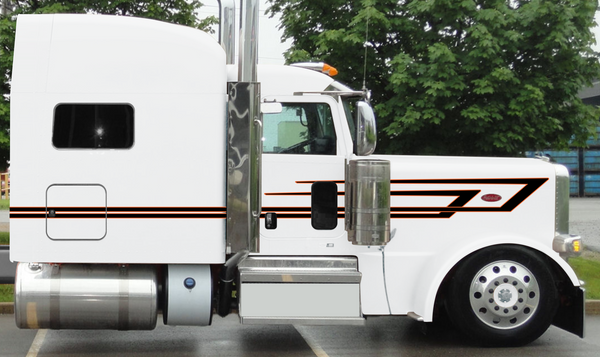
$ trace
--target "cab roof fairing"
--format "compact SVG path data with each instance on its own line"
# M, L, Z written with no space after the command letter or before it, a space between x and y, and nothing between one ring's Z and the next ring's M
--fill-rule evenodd
M18 16L16 35L12 93L46 92L51 93L157 93L174 92L190 94L205 94L226 93L225 53L220 45L208 34L196 29L154 20L124 16L73 14L27 14Z

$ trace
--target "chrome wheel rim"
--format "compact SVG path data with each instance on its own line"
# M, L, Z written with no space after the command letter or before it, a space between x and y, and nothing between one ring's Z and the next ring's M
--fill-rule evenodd
M482 268L475 276L471 283L469 292L471 308L478 319L488 326L498 329L511 329L523 325L532 318L539 305L540 297L539 285L534 275L522 264L512 261L503 260L491 263Z

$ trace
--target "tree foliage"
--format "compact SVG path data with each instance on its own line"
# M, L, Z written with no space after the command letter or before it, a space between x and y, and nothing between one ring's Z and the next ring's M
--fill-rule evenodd
M208 31L210 26L218 21L213 17L200 19L196 16L196 12L203 4L197 0L65 0L61 1L49 0L13 0L14 12L6 17L0 16L0 73L4 76L1 83L0 112L0 169L4 169L9 156L9 126L10 118L9 103L10 83L16 26L15 21L18 14L70 13L88 13L143 17L189 26Z
M286 54L287 61L323 60L340 69L339 79L356 88L362 87L366 48L367 87L372 89L380 133L379 151L412 154L492 155L518 155L530 149L564 148L571 144L582 145L594 132L600 113L599 109L583 104L576 94L600 74L598 55L589 48L595 42L591 30L598 0L280 0L269 0L271 14L280 13L284 39L292 39L294 44Z

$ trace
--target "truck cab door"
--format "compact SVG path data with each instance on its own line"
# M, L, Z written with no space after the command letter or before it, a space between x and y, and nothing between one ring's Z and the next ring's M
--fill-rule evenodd
M338 103L330 96L294 96L286 97L268 98L264 101L276 101L282 104L282 113L263 114L262 199L261 232L261 253L270 254L321 254L333 253L331 248L347 243L343 222L345 161L348 151L342 123Z

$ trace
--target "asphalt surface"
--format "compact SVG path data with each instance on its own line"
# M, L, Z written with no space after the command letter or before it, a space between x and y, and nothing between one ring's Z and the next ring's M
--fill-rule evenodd
M226 318L215 317L211 327L175 327L159 325L154 331L81 331L59 330L17 330L12 315L0 315L0 357L45 357L58 356L62 357L91 355L96 357L115 356L243 356L250 357L289 356L316 356L320 357L349 356L457 356L461 357L480 356L568 356L597 357L600 346L600 316L588 316L588 335L583 339L553 327L537 340L527 346L516 348L482 348L473 346L451 329L426 328L425 324L417 322L407 317L386 317L368 318L365 326L312 326L270 325L256 326L240 325L237 316L231 315Z

